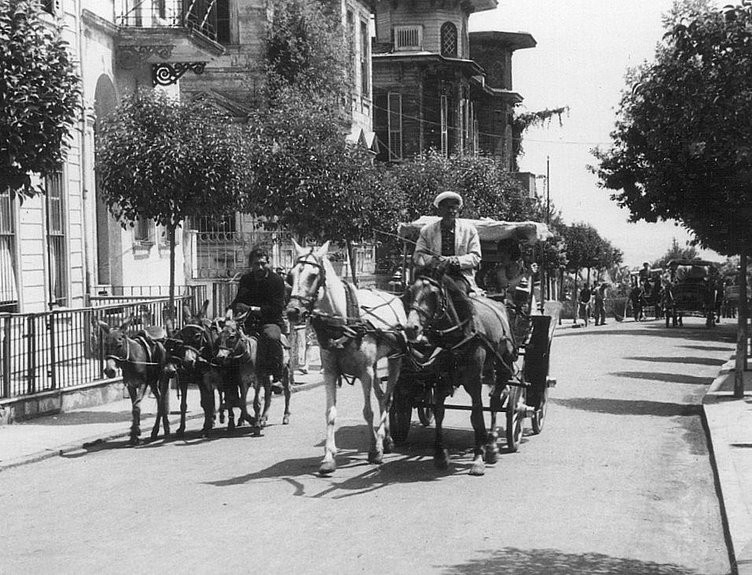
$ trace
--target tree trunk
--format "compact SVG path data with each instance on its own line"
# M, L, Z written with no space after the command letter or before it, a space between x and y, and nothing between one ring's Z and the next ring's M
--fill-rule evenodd
M170 251L169 266L169 297L167 315L166 320L169 320L168 325L168 331L172 331L174 327L175 317L175 262L176 258L175 253L175 226L171 224L167 229L168 234ZM168 335L172 335L170 332Z
M744 398L744 372L747 366L747 320L748 314L747 291L747 254L743 251L740 255L739 288L739 297L738 320L737 339L735 369L734 388L734 397L739 398Z
M578 286L578 281L580 269L577 269L574 274L573 299L573 323L576 324L578 319L579 311L579 307L578 303L579 299Z
M357 288L356 268L355 253L354 248L350 240L346 240L346 247L348 254L348 258L350 262L351 272L353 283Z

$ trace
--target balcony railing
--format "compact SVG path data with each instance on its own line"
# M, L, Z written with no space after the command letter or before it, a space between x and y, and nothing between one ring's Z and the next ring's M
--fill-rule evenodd
M213 40L217 40L217 0L122 0L122 10L117 19L117 24L122 27L131 28L188 28L199 32Z

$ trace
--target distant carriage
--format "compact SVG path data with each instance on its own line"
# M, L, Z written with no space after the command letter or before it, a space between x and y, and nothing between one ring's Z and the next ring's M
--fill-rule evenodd
M666 327L683 325L683 317L689 316L705 318L707 327L713 327L719 317L719 305L723 296L715 268L716 264L712 262L698 259L692 260L678 259L669 261L667 265L670 273L670 280L667 285L666 299L667 303L666 318Z

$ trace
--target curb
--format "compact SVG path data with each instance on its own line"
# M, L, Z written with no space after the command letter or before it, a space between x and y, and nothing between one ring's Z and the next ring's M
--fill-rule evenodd
M733 419L734 405L741 400L734 398L732 393L723 390L726 386L729 378L733 378L735 371L735 358L721 365L720 372L708 389L702 400L703 418L710 445L711 462L715 476L722 518L733 573L740 575L752 575L752 514L746 507L742 493L748 487L741 484L742 478L737 470L729 448L730 441L727 430Z
M73 452L84 450L95 445L99 445L129 436L129 430L106 435L96 435L74 441L58 447L45 449L40 451L0 462L0 473L5 470L35 463L58 456L63 456ZM290 389L292 394L303 392L323 385L323 379L313 382L297 384ZM186 416L186 421L203 418L205 414L201 412ZM169 420L171 425L179 425L180 420L179 413Z

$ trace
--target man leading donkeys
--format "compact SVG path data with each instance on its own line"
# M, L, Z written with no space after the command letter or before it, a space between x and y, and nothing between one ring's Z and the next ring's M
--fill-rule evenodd
M279 394L283 388L281 381L283 374L283 350L281 338L284 327L283 314L285 303L285 285L283 279L269 268L269 253L259 246L249 252L249 271L240 278L238 292L229 307L236 314L248 313L245 322L245 330L247 334L259 332L259 348L260 368L272 376L272 391Z

